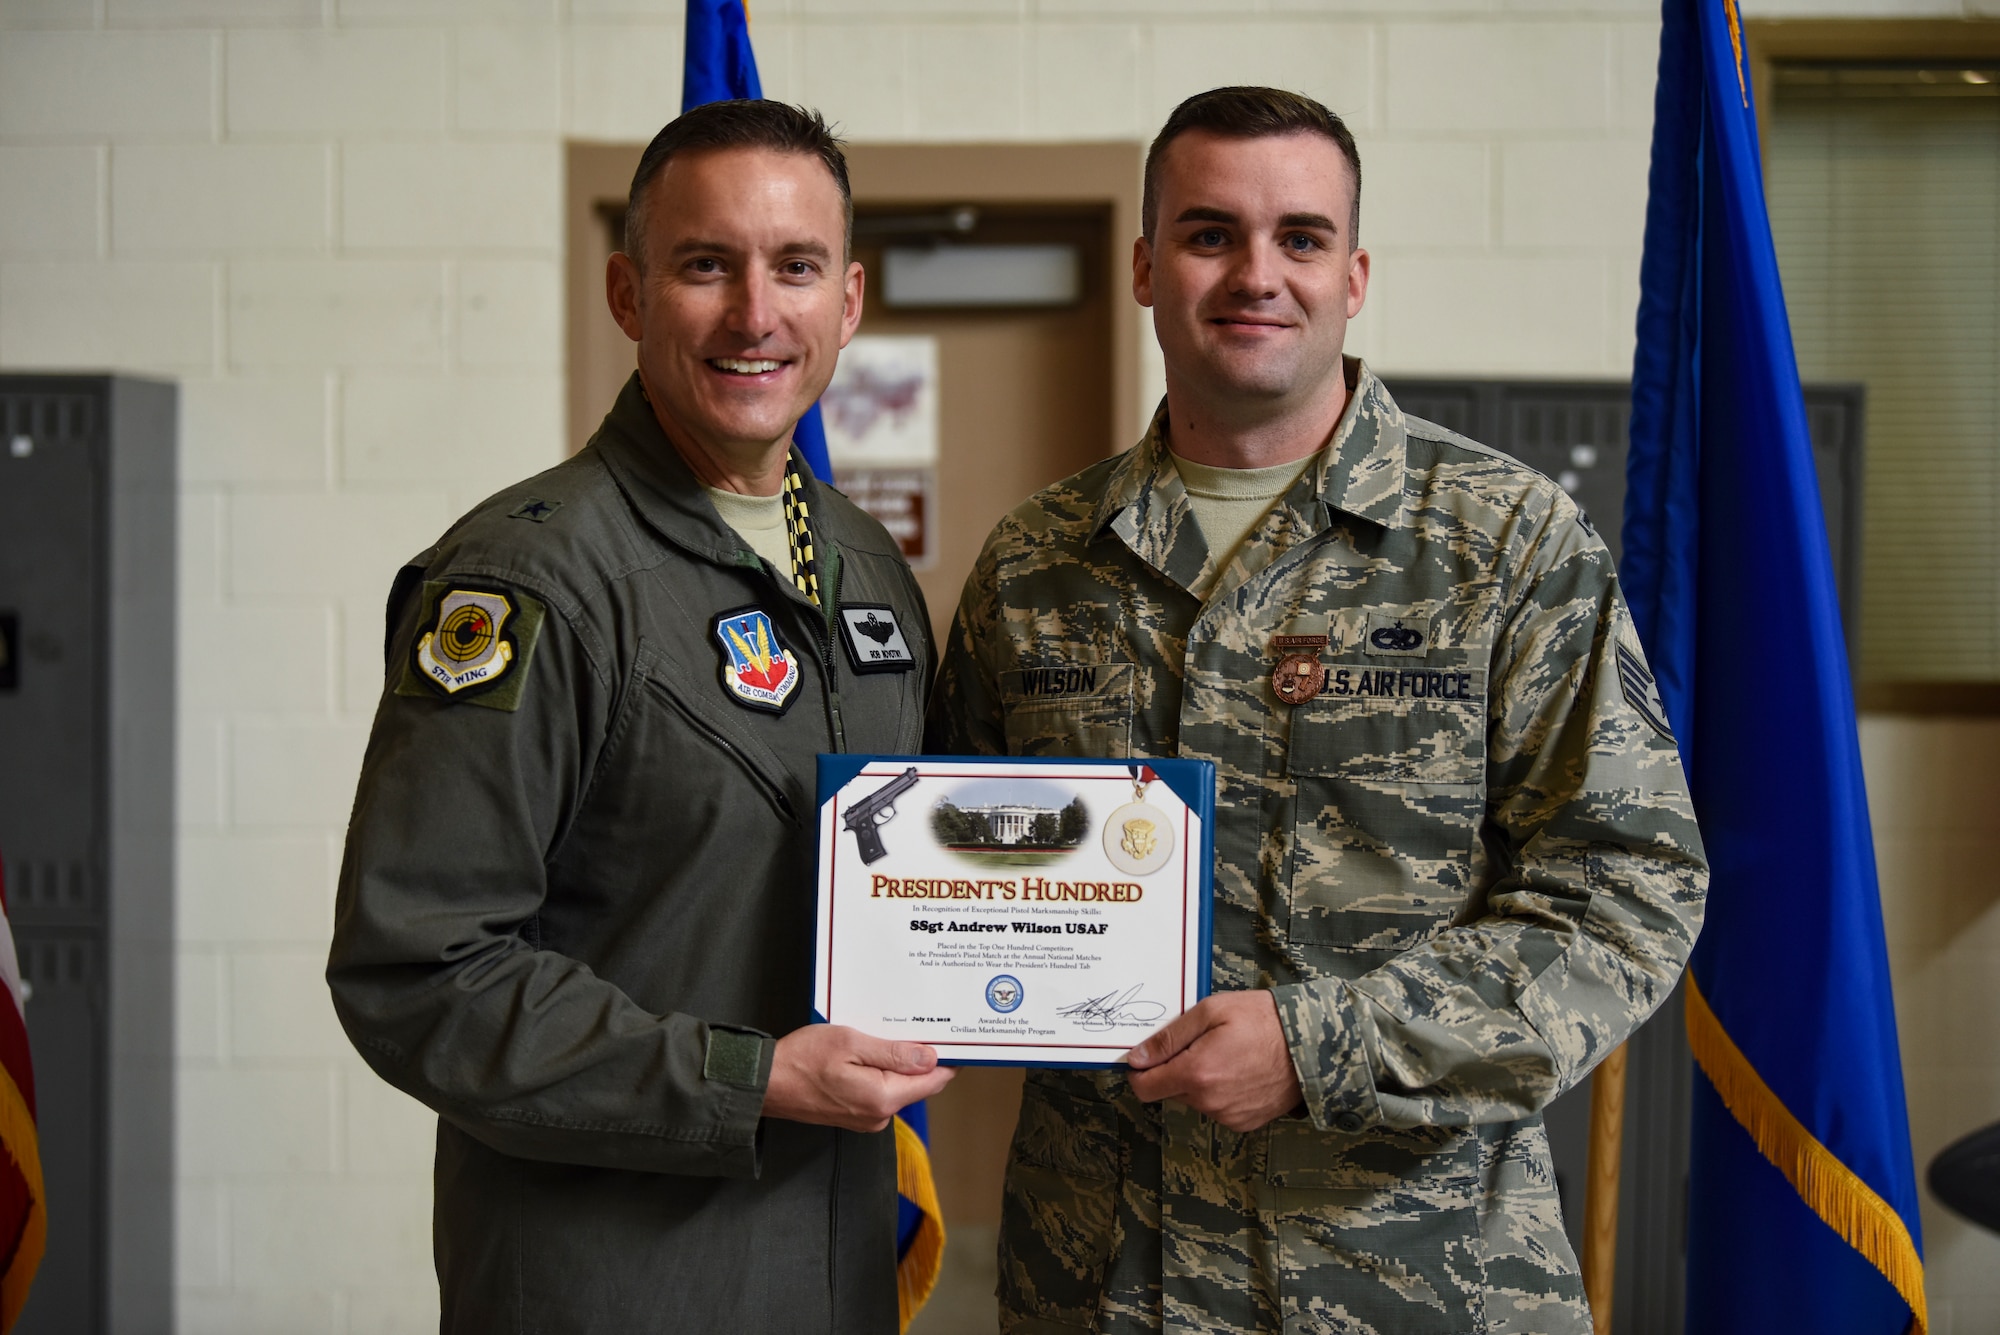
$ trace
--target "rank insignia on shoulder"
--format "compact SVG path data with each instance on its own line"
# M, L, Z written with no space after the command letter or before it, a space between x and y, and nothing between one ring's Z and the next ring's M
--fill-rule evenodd
M546 522L564 503L559 500L552 501L530 497L520 506L510 513L509 517L540 523Z
M892 609L885 605L846 604L838 608L838 618L850 664L856 673L869 673L912 670L915 665L915 658Z
M1305 704L1315 698L1325 686L1327 671L1319 656L1329 643L1328 635L1283 635L1273 637L1272 650L1282 655L1271 677L1274 693L1282 703L1294 706Z
M714 632L722 649L721 680L727 694L746 707L782 715L793 701L799 683L798 660L783 646L768 615L759 608L744 608L720 614L714 621Z
M425 613L398 695L436 693L508 711L519 708L520 680L543 619L540 605L496 591L433 583L425 587Z

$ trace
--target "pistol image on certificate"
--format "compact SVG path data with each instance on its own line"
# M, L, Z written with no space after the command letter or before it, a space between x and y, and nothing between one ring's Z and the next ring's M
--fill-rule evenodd
M911 765L901 774L849 809L843 818L846 827L855 834L864 865L873 863L887 855L877 827L895 817L895 801L918 783L918 769Z

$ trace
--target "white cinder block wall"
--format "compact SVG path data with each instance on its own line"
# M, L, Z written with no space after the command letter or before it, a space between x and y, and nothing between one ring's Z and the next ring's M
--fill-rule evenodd
M365 1335L436 1328L428 1242L430 1116L374 1079L338 1033L321 979L339 841L380 673L381 603L393 570L478 497L563 455L560 220L564 139L644 140L678 107L680 0L0 0L0 368L124 369L176 378L183 387L178 1328L190 1335ZM1657 22L1653 0L754 0L754 36L768 93L818 105L859 141L1147 138L1179 97L1223 82L1274 82L1314 93L1350 117L1368 172L1362 240L1376 253L1376 286L1354 341L1383 368L1405 371L1623 376L1630 363ZM1959 15L1962 5L1822 0L1820 11Z

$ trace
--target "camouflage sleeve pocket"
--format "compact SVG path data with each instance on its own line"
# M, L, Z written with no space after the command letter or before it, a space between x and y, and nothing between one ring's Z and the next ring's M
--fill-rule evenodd
M1019 756L1100 757L1121 758L1130 754L1135 670L1130 664L1062 664L1004 672L999 678L1008 754Z
M1024 1098L1007 1169L1002 1206L1000 1298L1003 1311L1063 1326L1094 1329L1110 1253L1118 1233L1117 1216L1124 1169L1123 1153L1109 1107L1094 1109L1030 1084Z

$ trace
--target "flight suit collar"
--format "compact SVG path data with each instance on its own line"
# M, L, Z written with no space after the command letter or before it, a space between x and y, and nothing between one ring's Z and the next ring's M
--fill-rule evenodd
M1344 358L1350 389L1348 400L1320 462L1279 505L1293 507L1305 537L1331 528L1336 512L1383 527L1399 527L1408 517L1405 494L1407 443L1404 415L1380 380L1358 357ZM1201 575L1209 554L1167 446L1167 403L1163 398L1141 443L1116 464L1093 520L1092 534L1115 531L1142 560L1187 588ZM1298 513L1301 501L1314 512Z
M642 519L669 541L695 555L721 565L761 565L760 559L719 515L695 475L662 430L635 372L625 385L594 440L604 462ZM793 447L792 457L804 484L805 499L821 541L838 540L839 535L827 533L829 507L822 504L822 488Z

